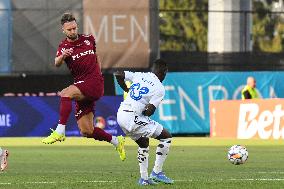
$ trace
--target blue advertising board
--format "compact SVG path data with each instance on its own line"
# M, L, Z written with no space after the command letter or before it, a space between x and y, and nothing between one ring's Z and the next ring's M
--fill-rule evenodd
M59 118L58 109L59 111L59 97L0 97L0 136L46 136L50 134L50 128L55 128ZM107 132L115 136L120 135L124 135L116 120L116 114L120 104L122 100L122 96L105 96L100 99L96 104L96 110L95 114L96 126L103 128ZM73 111L66 126L66 136L80 136L80 132L78 128L74 114Z
M209 100L237 99L241 99L241 91L245 85L248 76L252 76L256 78L258 91L261 98L273 98L277 97L282 98L284 97L284 85L280 83L284 80L284 72L177 72L173 73L168 73L163 83L165 87L166 93L164 99L155 113L152 118L160 123L167 128L174 134L209 134L210 130L209 121ZM116 90L117 94L122 94L122 92L116 81Z

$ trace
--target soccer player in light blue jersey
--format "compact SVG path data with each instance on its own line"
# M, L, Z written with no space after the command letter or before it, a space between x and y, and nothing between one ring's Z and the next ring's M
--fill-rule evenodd
M123 131L138 144L138 158L141 177L138 183L140 185L153 185L159 182L168 184L172 184L173 180L167 177L162 170L163 166L168 154L172 138L171 134L160 124L149 117L153 114L165 95L165 90L162 84L168 70L166 62L160 59L159 59L154 62L151 72L146 73L142 72L116 71L115 76L121 88L126 92L128 92L126 99L121 104L117 114L117 120ZM149 137L151 137L160 141L156 151L156 158L154 167L149 178L148 175ZM133 82L132 84L129 89L125 83L127 81Z

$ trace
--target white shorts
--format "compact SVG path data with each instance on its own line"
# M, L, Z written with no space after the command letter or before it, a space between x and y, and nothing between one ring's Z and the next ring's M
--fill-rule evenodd
M163 129L162 125L146 116L140 115L140 116L131 111L127 110L122 109L124 108L119 108L117 115L117 119L118 123L126 135L128 136L135 141L142 137L152 138L156 138L157 137L162 133Z

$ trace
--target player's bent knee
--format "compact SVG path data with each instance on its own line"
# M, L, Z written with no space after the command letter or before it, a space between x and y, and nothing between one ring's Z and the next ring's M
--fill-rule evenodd
M135 141L138 145L140 148L147 148L149 145L149 139L150 138L143 137L139 138L139 139Z
M158 137L155 138L159 140L162 139L168 139L172 138L172 136L164 127L161 133Z
M68 88L63 89L60 93L60 97L71 97L70 93L69 92Z
M63 97L68 97L73 99L74 98L78 96L80 96L81 93L80 92L76 86L72 85L64 89L60 92L60 96Z
M81 130L80 132L83 137L92 138L93 138L93 131L89 130Z
M168 132L167 131L166 137L168 138L172 138L172 135Z

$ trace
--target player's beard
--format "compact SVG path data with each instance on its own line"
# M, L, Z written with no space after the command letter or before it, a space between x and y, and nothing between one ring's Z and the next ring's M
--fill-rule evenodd
M78 34L74 34L76 35L70 35L68 36L67 34L67 38L73 41L74 41L78 38Z

